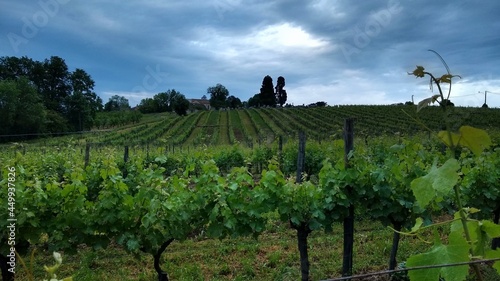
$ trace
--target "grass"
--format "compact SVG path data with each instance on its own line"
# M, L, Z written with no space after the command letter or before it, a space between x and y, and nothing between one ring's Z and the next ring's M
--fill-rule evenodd
M267 231L257 238L243 237L219 240L198 237L180 242L176 241L169 246L163 255L162 268L168 272L171 280L300 280L299 257L295 231L289 228L288 224L274 221L269 226ZM78 249L76 254L63 253L63 263L57 274L61 277L72 275L75 280L125 280L157 280L157 275L153 268L153 258L149 255L141 254L136 257L126 252L119 245L111 245L107 249L95 250L83 246ZM354 274L359 274L387 269L392 240L392 232L378 223L366 221L356 221L354 268ZM342 260L342 228L340 224L334 226L334 233L315 231L308 237L310 272L312 280L321 280L341 276ZM417 239L409 237L402 237L397 261L402 262L412 254L425 251L429 246ZM43 265L53 265L52 254L39 247L35 256L35 280L41 280L43 276ZM25 272L19 268L16 280L28 280ZM30 257L26 257L27 263Z

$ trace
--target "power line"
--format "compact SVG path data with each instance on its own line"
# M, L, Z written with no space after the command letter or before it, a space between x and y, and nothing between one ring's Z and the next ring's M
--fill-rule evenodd
M479 94L468 94L466 95L454 96L450 96L450 98L465 97L470 96L474 96Z

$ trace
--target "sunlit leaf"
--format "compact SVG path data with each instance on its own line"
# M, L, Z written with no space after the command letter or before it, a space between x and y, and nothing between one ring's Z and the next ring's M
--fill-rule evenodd
M423 224L423 219L419 217L420 218L417 218L414 226L412 227L411 232L415 232L418 231Z
M416 68L412 73L408 73L411 75L411 74L417 77L421 77L420 78L424 77L425 73L424 72L424 67L420 66L416 66Z
M486 131L469 126L462 126L459 130L461 136L459 144L470 149L474 154L479 155L483 152L482 151L492 145L491 139Z
M439 81L445 83L451 83L451 78L454 77L450 74L444 74L440 79L439 77Z
M461 135L452 132L444 131L440 131L438 134L438 138L447 146L451 148L452 147L457 146L460 140L461 136ZM451 141L450 139L451 137Z
M459 130L459 134L451 132L442 131L438 133L438 137L449 147L457 146L461 146L466 147L471 150L474 154L479 155L483 152L482 151L492 145L491 139L486 131L469 126L462 126ZM453 143L450 143L450 136Z

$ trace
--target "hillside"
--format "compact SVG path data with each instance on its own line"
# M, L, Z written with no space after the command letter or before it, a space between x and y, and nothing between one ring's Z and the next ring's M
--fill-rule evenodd
M143 144L189 146L212 145L227 145L237 143L242 143L249 146L259 143L270 143L280 136L287 138L296 136L299 130L305 131L309 139L321 140L328 139L333 135L340 136L345 118L355 118L355 132L356 136L368 137L386 135L413 135L426 130L416 120L434 131L438 131L442 112L440 108L435 106L422 109L417 115L416 106L372 106L356 105L354 106L339 106L308 108L303 107L285 108L272 108L200 111L184 116L178 116L174 114L158 114L145 116L140 123L117 128L111 130L87 134L44 139L44 143L58 143L77 139L79 143L86 142L114 145L130 145ZM454 130L463 125L468 125L493 131L500 129L500 109L491 109L455 107L449 117Z

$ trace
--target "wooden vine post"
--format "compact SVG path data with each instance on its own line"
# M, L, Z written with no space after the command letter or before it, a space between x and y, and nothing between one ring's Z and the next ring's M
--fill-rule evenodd
M86 146L85 150L84 163L84 167L87 167L89 163L90 155L90 143L87 143Z
M283 161L283 152L282 154L283 146L283 137L280 135L278 139L278 158L280 170L282 169Z
M302 281L309 281L309 270L310 264L308 258L308 244L307 242L308 236L311 232L308 222L302 222L298 225L291 222L291 227L297 231L297 239L299 252L300 256L301 278ZM296 182L301 184L302 180L302 174L305 169L305 151L306 137L304 132L300 130L299 135L299 144L297 166Z
M306 137L304 132L300 130L299 135L299 144L297 166L296 182L298 183L302 182L302 174L305 168L305 149Z
M124 162L127 163L129 159L129 147L127 144L124 148Z
M353 260L353 253L354 231L354 206L352 203L349 207L348 214L346 218L344 218L343 225L344 230L343 236L344 240L343 253L343 259L342 276L352 276ZM344 126L344 144L345 152L344 157L345 167L347 168L350 166L349 161L349 156L350 152L354 150L354 118L346 118ZM348 196L353 193L353 187L348 185L347 190Z

